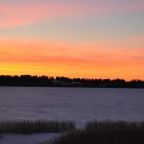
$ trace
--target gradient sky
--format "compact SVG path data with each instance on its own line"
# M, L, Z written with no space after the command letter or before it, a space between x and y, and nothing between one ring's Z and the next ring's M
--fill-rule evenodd
M0 0L0 75L4 74L17 75L25 74L38 75L61 76L95 78L123 78L127 80L134 79L144 79L144 0Z

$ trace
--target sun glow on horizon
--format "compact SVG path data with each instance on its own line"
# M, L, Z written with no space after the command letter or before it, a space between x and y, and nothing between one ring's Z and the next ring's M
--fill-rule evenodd
M71 45L67 43L60 43L58 44L45 42L43 41L39 42L33 41L35 42L18 41L14 41L9 42L5 41L1 42L1 46L4 46L0 50L0 74L18 75L25 74L37 75L60 76L74 77L87 78L122 78L127 80L134 79L144 79L143 74L144 70L141 66L144 62L140 59L143 55L143 49L129 49L125 52L124 49L115 49L109 44L83 44ZM104 47L100 50L99 47ZM79 47L79 49L76 48Z

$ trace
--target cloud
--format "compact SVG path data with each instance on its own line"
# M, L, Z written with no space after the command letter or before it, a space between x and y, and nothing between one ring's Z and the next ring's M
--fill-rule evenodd
M46 5L39 3L41 4L37 4L37 3L35 4L1 4L0 7L0 27L12 27L17 26L30 24L42 21L46 21L50 19L63 18L76 17L88 15L93 13L94 12L94 8L88 7L84 5L71 5L53 4L46 4Z
M134 49L124 47L124 45L119 46L119 48L115 48L116 44L106 42L100 43L96 43L90 44L86 43L80 44L73 44L56 42L36 41L35 40L27 41L21 40L23 41L11 40L12 41L6 40L1 40L0 43L1 46L0 51L0 61L3 62L15 62L36 63L67 64L88 65L93 66L108 67L122 67L136 65L140 65L144 64L144 55L143 57L144 49L142 48L132 48Z
M125 4L123 3L110 3L96 2L92 1L89 3L84 2L80 1L71 3L69 2L64 1L60 3L61 2L56 1L50 2L51 1L38 2L38 1L34 3L33 1L27 2L22 1L18 3L11 3L8 1L6 2L0 2L0 28L8 28L31 24L43 21L45 21L60 18L68 18L66 19L73 18L78 18L86 16L106 16L110 14L120 13L135 12L143 12L144 10L144 4L142 3L130 3L130 2Z

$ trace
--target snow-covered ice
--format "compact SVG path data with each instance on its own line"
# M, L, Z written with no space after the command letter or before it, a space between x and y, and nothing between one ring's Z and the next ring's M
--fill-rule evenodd
M93 88L46 88L36 87L38 88L30 87L0 87L0 119L41 119L56 120L54 119L61 120L71 120L79 124L91 120L124 120L139 121L144 120L144 89L115 89Z

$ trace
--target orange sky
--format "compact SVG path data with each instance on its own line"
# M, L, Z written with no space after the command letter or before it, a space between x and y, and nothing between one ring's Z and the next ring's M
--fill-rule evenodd
M140 48L138 49L132 48L134 49L128 49L125 52L125 48L120 48L120 44L118 49L113 48L118 44L108 42L104 44L102 43L94 43L96 44L88 43L79 44L81 43L74 44L64 43L59 42L59 43L50 42L37 40L29 41L27 40L19 41L12 39L14 40L6 40L0 41L1 46L0 53L0 74L20 75L21 74L41 75L60 76L75 77L98 78L123 78L129 80L135 78L140 79L144 79L144 67L141 66L144 65L144 61L143 57L144 49ZM124 44L128 47L128 43Z
M94 78L122 78L127 80L136 79L140 79L144 80L144 0L110 0L105 1L95 0L42 0L4 0L0 2L0 75L17 75L26 74L37 75L60 76Z

